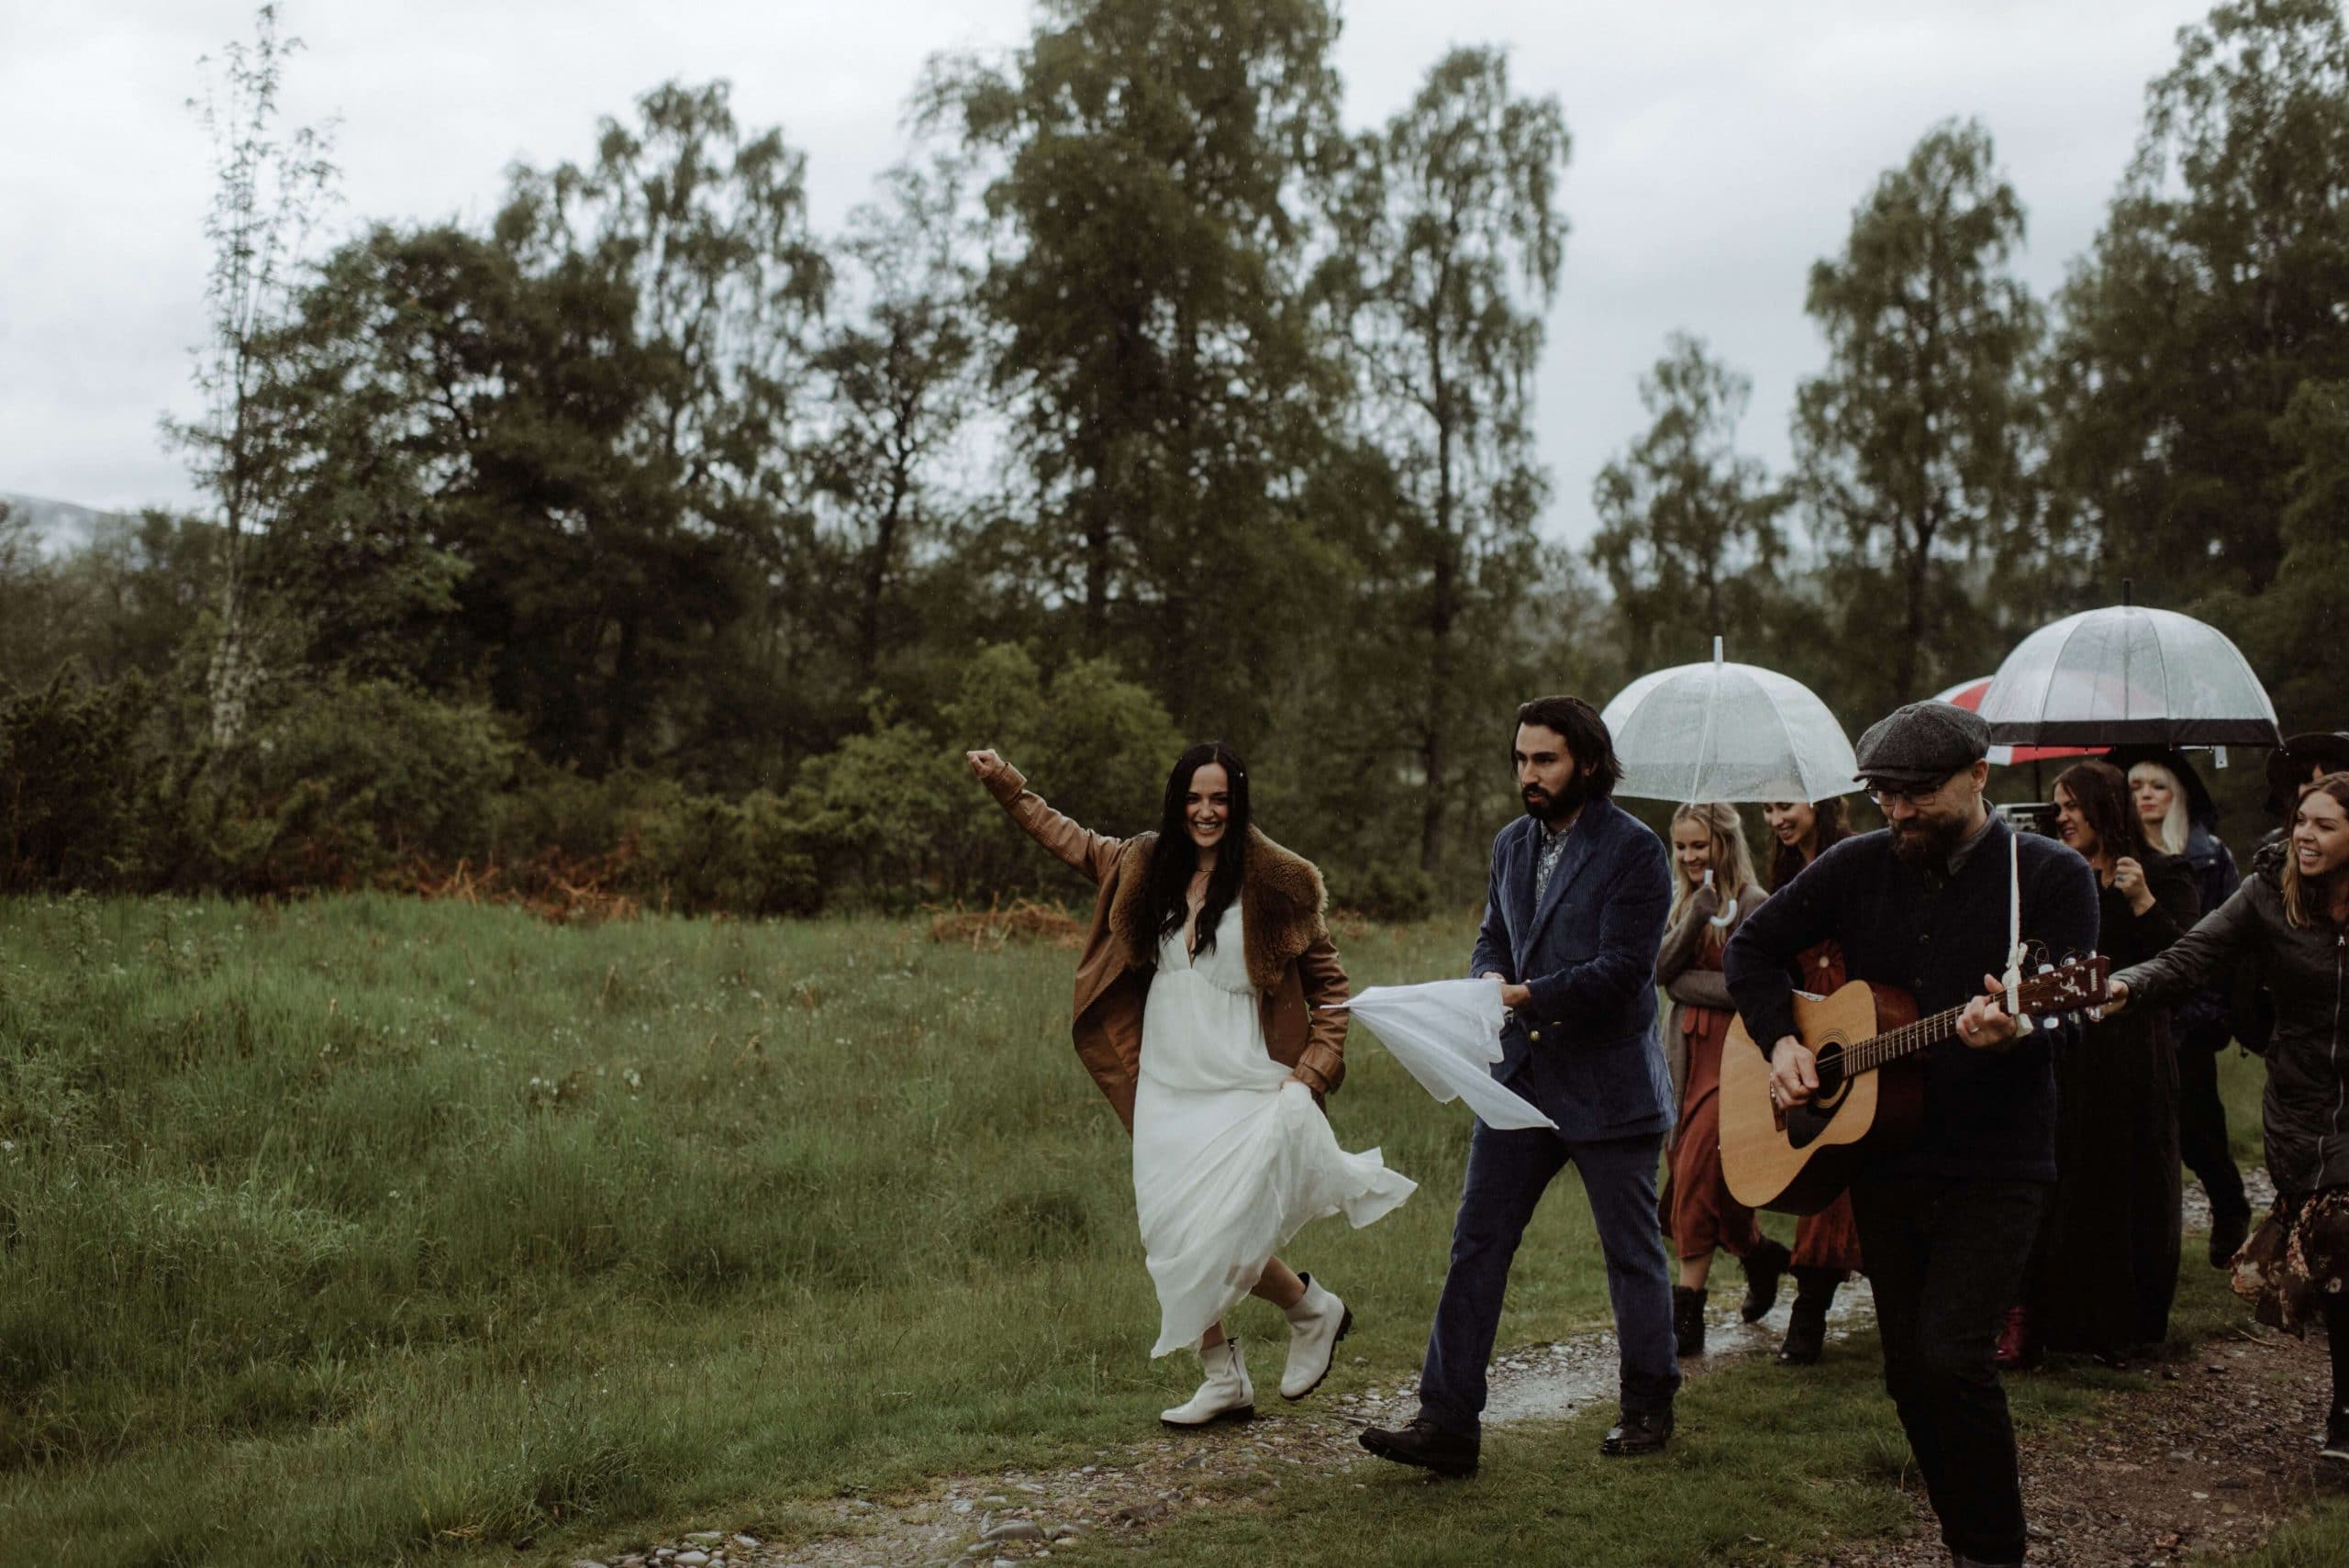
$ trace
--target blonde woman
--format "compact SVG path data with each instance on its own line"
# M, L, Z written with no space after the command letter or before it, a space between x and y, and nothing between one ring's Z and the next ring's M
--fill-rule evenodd
M1764 900L1737 809L1729 804L1686 804L1675 810L1670 829L1674 895L1657 966L1657 979L1673 1006L1664 1038L1678 1109L1661 1218L1675 1245L1679 1272L1674 1292L1674 1330L1680 1357L1703 1353L1708 1276L1717 1247L1741 1259L1748 1284L1742 1316L1753 1322L1769 1310L1790 1259L1787 1247L1762 1235L1753 1213L1730 1195L1720 1163L1718 1096L1722 1048L1735 1010L1721 973L1721 952L1739 924Z

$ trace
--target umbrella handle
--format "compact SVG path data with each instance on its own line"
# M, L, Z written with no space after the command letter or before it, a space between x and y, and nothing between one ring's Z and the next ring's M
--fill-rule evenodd
M1732 898L1728 900L1721 911L1708 921L1710 926L1724 929L1736 919L1739 906L1737 899ZM1715 876L1712 868L1708 867L1703 874L1703 886L1709 889L1715 885Z

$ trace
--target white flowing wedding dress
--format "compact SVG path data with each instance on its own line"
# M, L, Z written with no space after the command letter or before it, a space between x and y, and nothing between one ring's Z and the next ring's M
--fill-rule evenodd
M1193 962L1179 930L1163 940L1145 1008L1134 1112L1132 1164L1141 1232L1163 1312L1153 1358L1192 1346L1256 1284L1267 1262L1310 1219L1343 1212L1355 1228L1364 1227L1400 1206L1417 1184L1385 1166L1377 1148L1358 1154L1343 1151L1309 1091L1267 1053L1256 992L1246 971L1241 909L1236 900L1219 919L1213 946Z

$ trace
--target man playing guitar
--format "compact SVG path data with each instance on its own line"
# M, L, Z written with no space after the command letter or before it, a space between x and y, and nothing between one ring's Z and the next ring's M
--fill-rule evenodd
M1988 728L1975 713L1927 701L1904 706L1869 728L1856 749L1859 771L1890 827L1835 844L1745 921L1724 952L1724 976L1753 1040L1773 1043L1770 1095L1782 1106L1805 1103L1820 1087L1814 1055L1798 1038L1791 1004L1793 961L1824 939L1840 941L1850 978L1909 993L1921 1015L1964 1006L1956 1038L1922 1051L1923 1119L1912 1142L1877 1157L1852 1186L1853 1207L1876 1298L1887 1381L1958 1568L2021 1562L2025 1533L2012 1424L1992 1360L1999 1321L2016 1294L2054 1176L2054 1089L2049 1049L2062 1026L2032 1027L2005 1011L1998 975L2012 969L2009 929L2018 885L2021 938L2035 962L2092 952L2098 938L2098 891L2087 862L2058 841L2016 831L1984 805Z

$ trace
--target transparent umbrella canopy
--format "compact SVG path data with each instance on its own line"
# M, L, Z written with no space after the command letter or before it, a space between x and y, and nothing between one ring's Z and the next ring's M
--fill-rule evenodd
M2282 740L2272 702L2235 645L2219 630L2183 614L2124 604L2075 615L2034 631L2006 658L1977 707L1997 743L2015 745L2277 746Z
M1624 771L1617 793L1629 796L1682 802L1816 801L1857 790L1854 749L1827 706L1798 681L1762 667L1725 662L1718 637L1711 662L1673 667L1642 676L1620 692L1602 713Z

